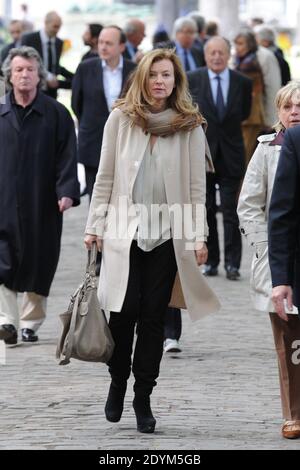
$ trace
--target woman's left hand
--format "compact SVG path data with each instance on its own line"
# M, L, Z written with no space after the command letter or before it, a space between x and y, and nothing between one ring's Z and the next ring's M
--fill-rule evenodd
M196 242L195 247L195 254L198 266L205 264L207 260L208 254L208 252L207 247L205 242Z

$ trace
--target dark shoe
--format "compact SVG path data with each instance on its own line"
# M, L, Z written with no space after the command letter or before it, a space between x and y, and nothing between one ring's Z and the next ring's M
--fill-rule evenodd
M21 328L22 340L24 342L36 342L38 341L38 337L33 330L27 328L23 328L22 330Z
M12 345L17 344L17 338L18 334L16 328L11 324L4 324L0 326L0 340L4 340L5 344Z
M289 439L293 439L300 438L300 420L286 420L282 427L282 433L283 437Z
M142 433L153 433L155 429L156 421L153 416L152 411L150 405L150 396L146 395L147 396L141 395L143 396L135 396L133 403L133 407L135 412L137 424L137 430Z
M202 270L202 274L206 276L217 276L218 274L218 268L210 265L205 265Z
M240 274L237 268L229 266L229 267L226 268L226 275L227 279L232 280L238 280L240 278Z
M116 422L120 421L123 412L125 393L126 395L127 381L124 385L124 383L116 385L113 381L110 386L109 392L106 403L105 408L105 415L107 420L111 422Z

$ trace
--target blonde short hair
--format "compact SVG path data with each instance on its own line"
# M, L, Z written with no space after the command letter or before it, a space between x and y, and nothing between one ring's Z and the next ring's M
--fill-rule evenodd
M291 81L277 92L275 99L275 104L277 112L279 112L280 108L290 102L293 96L298 94L299 96L299 103L300 101L300 80L293 80L295 81ZM285 128L279 119L276 124L273 126L277 133L278 132L285 130Z

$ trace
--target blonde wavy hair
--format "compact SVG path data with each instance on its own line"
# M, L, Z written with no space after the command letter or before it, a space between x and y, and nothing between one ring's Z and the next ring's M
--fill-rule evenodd
M193 104L191 96L188 89L188 82L180 61L173 49L156 49L146 54L139 63L135 71L131 76L126 94L115 103L115 108L119 108L130 117L133 123L139 125L146 131L147 125L147 116L149 112L149 108L155 103L149 92L149 78L152 65L157 62L163 60L170 60L174 66L175 87L167 100L167 107L173 109L177 114L172 123L172 127L175 132L180 131L188 131L200 125L206 125L206 121L199 111L198 106Z
M278 112L282 106L288 104L295 95L298 95L299 102L300 104L300 81L298 80L293 80L279 90L276 95L275 100L275 104L277 111ZM277 132L284 131L285 129L284 125L282 124L280 120L278 120L276 124L273 126L276 131Z

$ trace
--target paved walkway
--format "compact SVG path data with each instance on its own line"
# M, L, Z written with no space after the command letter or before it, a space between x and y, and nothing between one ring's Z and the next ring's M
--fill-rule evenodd
M222 311L197 323L191 323L186 313L183 313L182 353L175 356L163 356L159 385L153 392L152 404L157 421L157 432L150 436L138 434L135 428L135 419L131 405L132 397L132 380L129 386L123 417L120 423L112 424L105 420L103 409L109 384L109 379L105 365L90 364L73 361L69 366L58 366L55 357L56 342L61 326L57 315L66 309L69 296L81 280L86 256L82 241L87 211L87 201L85 197L82 206L66 213L61 258L49 301L49 312L48 317L40 332L40 343L31 345L20 344L7 351L7 365L0 367L0 449L151 449L300 449L300 441L285 441L280 437L281 414L276 359L268 316L252 311L248 290L248 278L250 254L246 248L242 270L242 279L238 282L226 281L223 272L211 282L222 302Z

